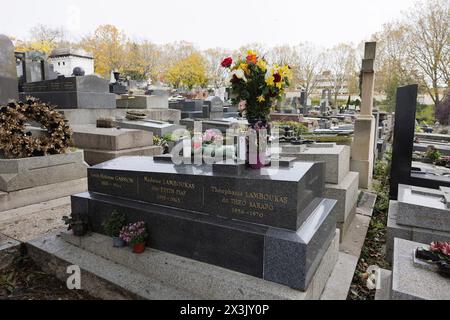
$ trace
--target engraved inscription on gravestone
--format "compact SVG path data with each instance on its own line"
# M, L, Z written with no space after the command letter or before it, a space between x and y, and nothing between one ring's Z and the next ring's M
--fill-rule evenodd
M316 177L322 173L324 166L320 163L295 163L294 174L286 172L291 168L281 169L272 175L265 176L255 175L249 170L245 170L241 176L234 177L213 173L209 166L200 166L193 170L193 166L178 166L168 163L156 163L151 160L147 160L146 168L155 168L154 172L150 172L141 168L133 168L131 163L126 170L115 170L116 166L109 167L107 163L88 169L89 191L166 206L193 211L220 217L245 221L282 228L297 230L303 223L308 215L307 206L315 199L321 197L324 185L324 181ZM115 161L127 161L124 159Z
M150 175L145 175L139 178L139 198L143 201L149 202L157 204L166 205L183 208L191 210L201 210L203 206L203 188L200 179L196 179L195 177L184 177L180 179L175 176L168 177L167 175L159 174L154 174Z

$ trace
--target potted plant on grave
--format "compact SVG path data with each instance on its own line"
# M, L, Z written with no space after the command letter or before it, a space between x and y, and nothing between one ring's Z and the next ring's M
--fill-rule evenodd
M73 217L64 216L62 219L68 227L67 231L68 230L72 230L74 236L78 236L80 237L86 235L86 234L88 230L88 223L87 218L80 216L71 216Z
M251 132L257 136L252 143L256 144L256 148L248 146L250 150L255 150L256 154L250 155L249 159L256 158L256 163L249 163L251 168L258 169L266 165L265 160L266 151L259 145L259 136L265 131L269 131L268 117L273 106L276 101L281 102L286 88L289 87L292 76L291 68L287 65L269 65L263 57L259 57L255 52L250 50L245 58L239 57L235 62L231 57L225 58L220 65L230 71L230 82L231 86L230 90L233 103L239 106L240 113L247 118Z
M440 159L441 158L441 154L434 146L430 145L430 147L429 145L425 154L425 161L423 162L434 163Z
M126 243L120 238L120 233L123 227L124 227L126 223L126 219L125 215L121 214L117 211L113 211L113 212L110 217L109 217L104 221L102 225L104 230L106 234L113 238L113 246L117 248L125 247Z
M146 227L145 222L141 221L124 226L120 232L120 238L125 242L132 248L133 252L139 254L145 252L146 241L148 236Z

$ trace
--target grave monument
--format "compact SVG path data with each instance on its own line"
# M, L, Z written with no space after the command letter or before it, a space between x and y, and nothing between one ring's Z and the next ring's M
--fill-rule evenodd
M60 76L56 79L24 83L22 96L24 98L27 96L32 96L39 99L43 102L55 105L60 109L105 108L116 108L116 100L114 94L109 93L109 82L106 80L94 75L80 76L75 76L69 77Z
M359 184L361 188L370 188L372 181L374 162L375 128L375 120L372 114L375 77L374 66L376 54L376 42L367 42L365 45L365 52L362 64L362 81L361 94L362 98L361 105L361 111L355 122L355 128L354 141L352 147L352 156L351 167L352 171L359 172L360 181Z
M303 291L307 289L321 261L336 236L336 217L332 212L336 201L324 198L324 163L292 162L290 166L281 167L277 170L266 168L259 170L251 170L244 165L234 164L241 169L229 174L227 165L176 165L166 160L144 157L123 157L89 168L89 192L72 196L72 216L87 218L93 232L103 233L102 222L115 210L126 215L129 221L145 220L149 233L148 244L151 248L224 268Z

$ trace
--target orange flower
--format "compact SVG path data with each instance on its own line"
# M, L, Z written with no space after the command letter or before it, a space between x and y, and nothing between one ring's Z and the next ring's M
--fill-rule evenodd
M256 64L257 62L257 55L254 53L252 52L251 51L247 57L247 63L251 63Z

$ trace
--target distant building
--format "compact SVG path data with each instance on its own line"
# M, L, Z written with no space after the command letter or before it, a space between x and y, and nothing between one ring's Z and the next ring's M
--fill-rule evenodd
M55 49L49 56L48 60L49 64L52 64L55 72L68 77L72 76L73 70L76 67L81 67L85 71L85 75L90 75L94 74L94 59L92 55L87 53L82 50L64 49Z
M317 85L312 95L319 96L322 94L323 90L329 90L327 89L333 90L334 88L334 83L332 80L332 76L330 71L324 71L317 79ZM345 80L340 89L339 87L339 91L338 96L348 96L349 92L348 84Z

